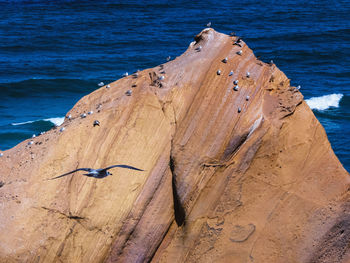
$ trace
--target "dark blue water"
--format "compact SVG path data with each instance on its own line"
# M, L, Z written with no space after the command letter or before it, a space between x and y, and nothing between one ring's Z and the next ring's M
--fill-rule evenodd
M97 83L101 81L107 83L121 77L122 73L150 67L163 63L168 55L175 57L184 52L195 34L199 33L210 20L214 29L226 33L233 31L240 35L261 59L267 61L273 60L277 65L292 81L292 85L301 85L306 100L332 94L343 94L319 99L314 108L314 112L326 130L334 150L345 167L350 170L350 15L350 1L287 1L199 1L160 1L150 4L151 1L129 1L125 3L106 1L8 1L0 3L0 149L7 149L36 133L50 129L53 124L48 118L61 117L83 96L97 88ZM16 125L28 121L34 122Z

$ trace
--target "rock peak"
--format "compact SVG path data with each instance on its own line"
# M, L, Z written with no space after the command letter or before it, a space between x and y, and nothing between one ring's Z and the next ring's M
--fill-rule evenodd
M258 60L251 49L239 37L222 34L207 27L197 35L184 54L164 64L129 75L98 89L80 100L66 115L70 116L62 125L64 132L54 129L32 139L33 144L28 145L28 140L5 152L0 161L2 169L0 196L2 202L0 241L0 257L3 261L72 262L248 262L325 262L334 258L347 260L350 237L348 230L349 207L348 202L349 176L333 153L324 130L304 101L301 93L275 65ZM76 174L50 181L44 180L83 167L100 168L123 162L146 171L136 173L130 170L115 170L111 176L98 180Z

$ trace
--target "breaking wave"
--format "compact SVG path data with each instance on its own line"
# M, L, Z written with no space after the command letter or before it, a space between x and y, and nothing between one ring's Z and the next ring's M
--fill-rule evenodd
M313 97L309 99L305 100L309 107L314 110L325 110L331 107L333 107L338 108L340 100L343 98L343 94L329 94L331 95L326 95L318 97Z
M53 117L55 118L50 118L37 120L22 122L16 123L12 123L10 124L14 126L30 124L32 123L45 121L46 122L50 122L56 126L60 126L64 121L64 117Z

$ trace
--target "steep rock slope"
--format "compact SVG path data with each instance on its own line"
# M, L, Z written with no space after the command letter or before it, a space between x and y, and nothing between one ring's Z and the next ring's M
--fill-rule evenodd
M68 114L73 115L71 120L65 119L63 133L56 129L34 139L30 146L28 140L5 152L0 161L2 186L0 190L0 241L0 259L9 262L280 262L339 262L349 260L348 250L350 239L349 176L333 153L323 128L303 100L301 93L291 86L286 76L274 65L260 62L244 42L234 44L237 39L206 28L198 35L183 55L163 65L125 77L82 98ZM145 170L144 172L114 168L112 175L102 179L89 178L78 173L54 180L47 179L80 167L104 167L118 163L129 164ZM93 110L93 114L81 119L80 114ZM238 80L238 91L234 90L234 80ZM100 120L100 126L93 126L94 120Z

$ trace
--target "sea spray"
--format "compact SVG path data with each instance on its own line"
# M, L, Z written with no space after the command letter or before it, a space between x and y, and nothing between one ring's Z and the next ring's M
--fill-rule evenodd
M335 108L339 107L339 103L343 96L343 94L329 94L331 95L326 95L318 97L313 97L309 99L305 100L309 107L314 110L325 110L331 107L335 107Z

